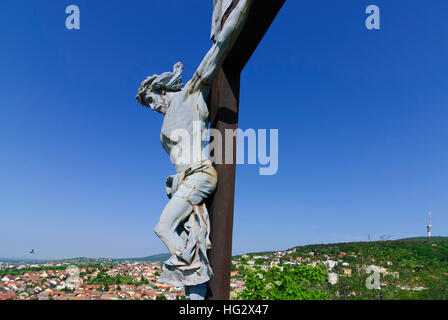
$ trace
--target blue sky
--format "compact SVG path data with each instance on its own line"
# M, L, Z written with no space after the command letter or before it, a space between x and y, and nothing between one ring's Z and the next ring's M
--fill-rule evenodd
M260 176L256 165L237 166L237 176L233 243L234 253L282 249L304 244L366 240L390 233L395 238L424 235L428 211L433 210L433 234L446 236L448 228L448 157L446 120L448 116L448 27L446 23L447 1L426 1L394 0L300 1L288 0L241 76L240 128L279 129L279 172L274 176ZM105 1L2 0L0 6L0 257L25 257L30 248L36 248L36 258L57 258L79 256L124 257L143 256L167 251L152 231L167 200L163 182L174 170L158 141L163 117L140 106L135 100L136 89L145 76L170 70L175 62L182 61L185 66L184 83L190 78L209 47L212 1L149 0ZM81 12L81 31L70 31L65 28L65 7L71 4L79 5ZM368 31L365 27L365 8L372 3L381 8L381 30Z

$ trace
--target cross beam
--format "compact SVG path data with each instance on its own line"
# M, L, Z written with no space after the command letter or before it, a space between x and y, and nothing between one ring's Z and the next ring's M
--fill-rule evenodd
M210 116L210 128L219 130L223 138L222 145L226 145L225 129L230 129L234 130L238 128L240 81L241 73L245 66L272 23L286 0L254 0L245 25L234 46L228 55L213 83L209 102ZM214 164L218 174L218 185L214 196L209 203L209 207L211 226L211 236L212 248L209 252L209 259L215 276L209 281L208 300L227 300L230 296L230 281L232 246L233 220L235 185L236 161L236 138L233 138L233 164ZM233 4L223 17L223 25L239 0L233 0ZM222 150L222 158L225 159L225 150Z

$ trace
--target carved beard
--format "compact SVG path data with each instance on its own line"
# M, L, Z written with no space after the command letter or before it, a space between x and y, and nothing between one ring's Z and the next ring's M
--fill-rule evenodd
M162 114L165 114L169 106L169 104L166 98L165 94L164 94L160 96L162 103L159 104L155 107L152 109Z
M159 105L152 110L158 111L157 112L162 114L166 114L166 112L168 108L168 107L163 104L161 104Z

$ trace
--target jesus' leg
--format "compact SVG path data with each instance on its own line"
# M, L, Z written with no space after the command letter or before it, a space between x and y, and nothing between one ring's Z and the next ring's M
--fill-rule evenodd
M191 213L193 209L192 205L187 201L183 199L177 197L173 197L168 203L164 209L162 213L158 224L155 229L156 234L165 244L172 255L175 255L178 251L183 249L185 245L184 241L176 231L180 223L182 223Z

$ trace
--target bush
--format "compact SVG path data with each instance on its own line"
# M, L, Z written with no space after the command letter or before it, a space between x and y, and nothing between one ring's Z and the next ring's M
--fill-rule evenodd
M330 300L324 290L325 282L327 280L326 269L321 265L314 266L296 265L285 265L281 267L276 266L264 270L258 266L251 267L243 261L241 272L245 282L245 289L237 295L237 299L248 300Z

